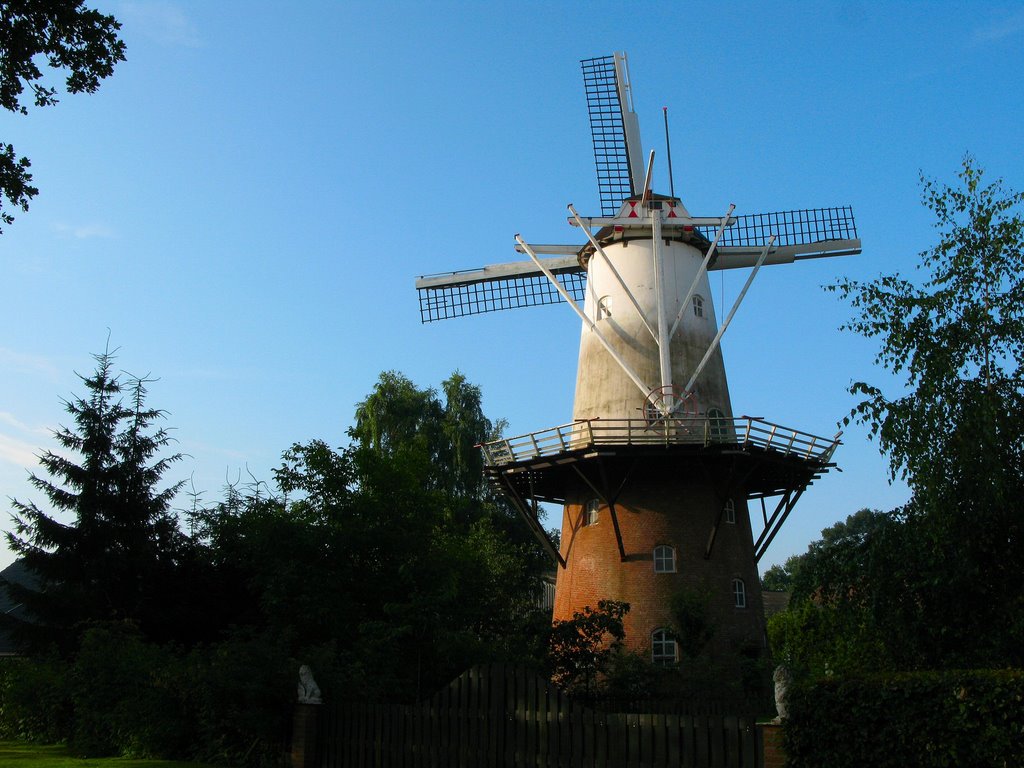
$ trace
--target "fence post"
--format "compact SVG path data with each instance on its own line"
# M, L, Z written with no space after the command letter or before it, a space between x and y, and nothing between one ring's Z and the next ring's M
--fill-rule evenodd
M778 723L757 723L758 736L763 755L762 768L785 768L786 762L786 755L784 750L783 741L782 725Z
M320 705L308 703L297 703L294 710L290 762L291 768L314 768L316 760L319 715Z

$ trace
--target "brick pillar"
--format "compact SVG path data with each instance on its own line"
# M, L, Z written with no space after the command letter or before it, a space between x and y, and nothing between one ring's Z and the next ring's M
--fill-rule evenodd
M290 767L295 768L315 768L317 739L317 729L320 704L296 703L294 712Z
M783 732L782 725L777 723L759 723L757 727L760 733L760 739L763 749L763 768L785 768L786 762L786 756L783 744Z

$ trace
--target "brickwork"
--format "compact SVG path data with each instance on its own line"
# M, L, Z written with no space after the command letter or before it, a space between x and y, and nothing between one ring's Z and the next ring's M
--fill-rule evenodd
M741 493L735 499L735 523L720 523L710 558L704 558L710 532L723 502L706 479L692 476L693 466L669 468L652 465L632 473L615 506L626 557L621 559L608 505L601 503L595 525L583 525L583 513L589 497L574 498L563 510L561 552L567 567L558 571L554 619L568 619L588 605L596 609L599 599L627 601L632 606L625 622L627 646L650 658L652 632L673 625L670 604L672 595L682 589L703 590L710 594L709 613L718 628L708 650L713 658L724 663L737 660L740 648L764 646L763 608L746 503ZM676 552L676 572L655 573L653 553L657 545L670 545ZM732 581L741 578L746 589L746 608L735 608Z
M760 733L760 740L763 747L763 768L786 768L786 757L783 745L783 734L781 725L773 723L764 723L757 726Z
M317 729L320 705L297 703L294 710L290 764L290 768L314 768L316 761Z

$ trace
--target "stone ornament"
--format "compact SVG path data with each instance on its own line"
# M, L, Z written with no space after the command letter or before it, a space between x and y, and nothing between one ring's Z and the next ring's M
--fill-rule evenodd
M778 665L774 671L773 675L775 702L778 715L773 722L779 723L788 717L786 699L788 688L792 681L792 677L787 667L783 665Z
M308 665L302 664L299 669L298 696L298 702L304 704L322 704L321 692L313 677L311 669Z

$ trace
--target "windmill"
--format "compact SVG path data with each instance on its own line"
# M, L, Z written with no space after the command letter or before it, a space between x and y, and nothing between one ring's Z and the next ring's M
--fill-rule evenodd
M422 322L563 302L582 320L573 416L569 423L482 445L488 477L507 496L558 566L554 618L564 619L604 598L631 603L626 620L627 644L658 663L675 664L682 652L671 605L674 594L697 595L707 623L718 628L705 652L725 666L764 647L764 619L757 564L807 487L830 468L840 435L823 438L756 417L733 414L720 343L760 267L861 252L851 208L839 207L734 216L734 205L719 216L692 216L678 197L651 192L654 152L643 158L625 53L582 61L602 214L586 218L569 205L568 223L580 231L576 244L535 245L516 235L516 250L529 258L473 270L421 277L417 282ZM716 320L707 273L726 269L748 269L746 281L722 324ZM556 548L537 518L541 502L563 506L560 543Z

